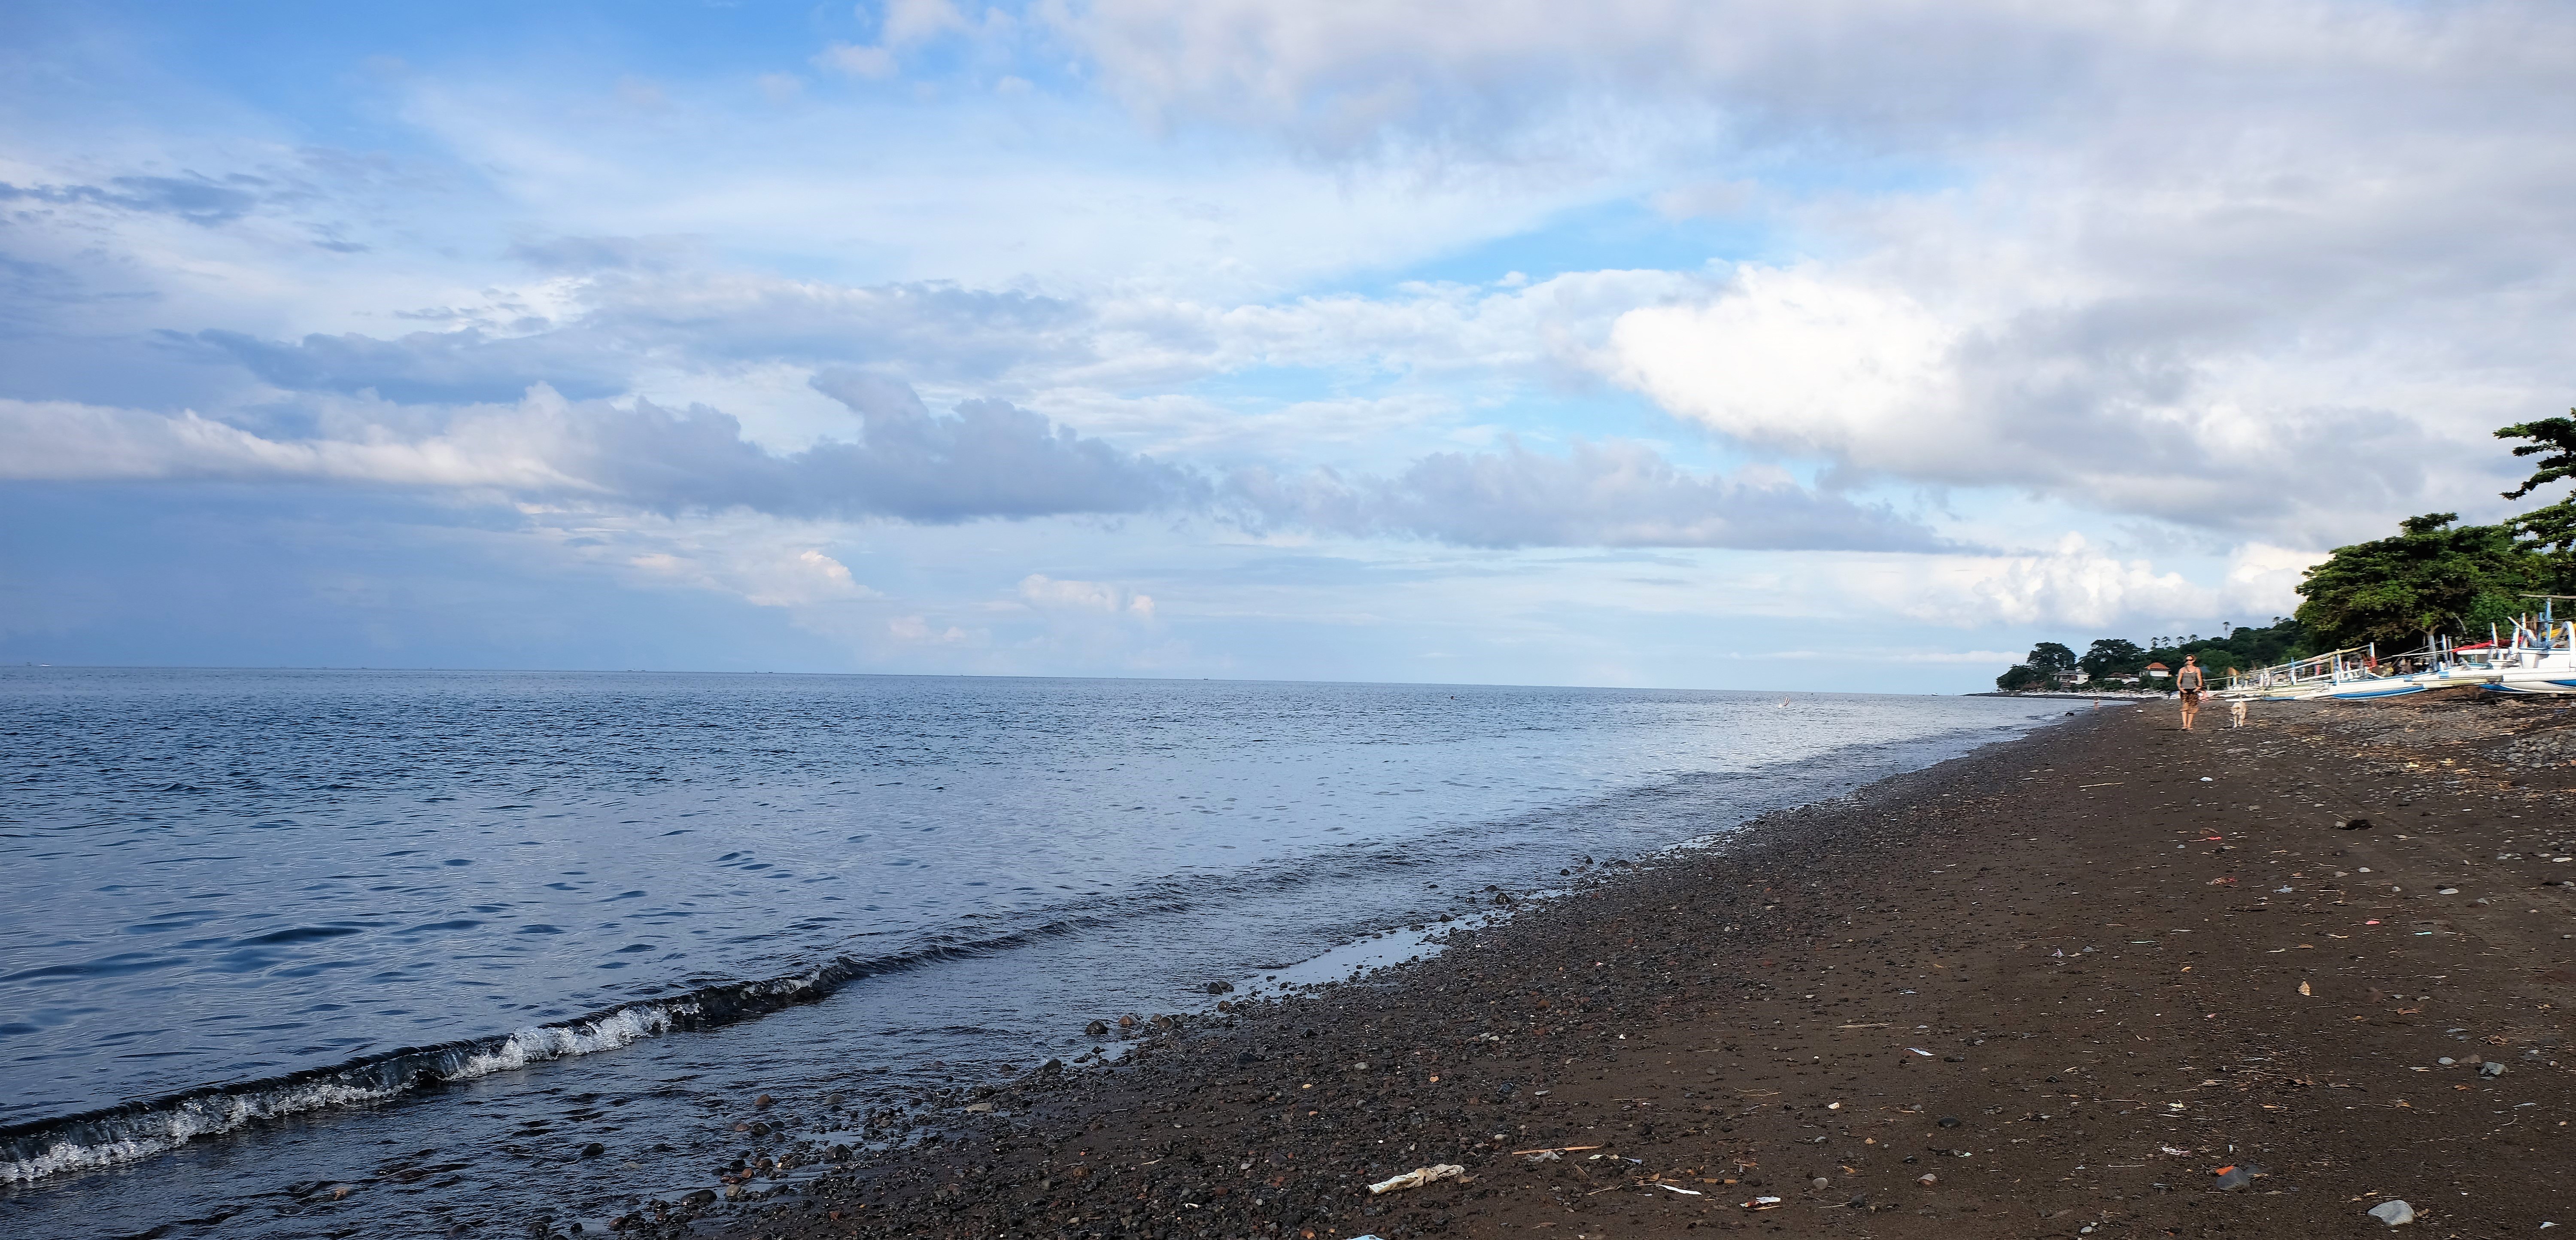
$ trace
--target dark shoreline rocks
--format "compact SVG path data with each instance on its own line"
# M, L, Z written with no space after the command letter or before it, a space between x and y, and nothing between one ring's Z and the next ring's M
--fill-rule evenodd
M2447 1234L2528 1233L2549 1217L2576 1092L2557 1057L2562 1004L2576 1003L2576 903L2533 841L2566 837L2564 788L2542 785L2451 730L2439 708L2264 706L2253 728L2183 734L2155 707L2095 711L2040 734L1752 825L1720 849L1589 879L1498 924L1456 933L1442 955L1357 981L1130 1031L1130 1054L1108 1068L1037 1074L990 1093L991 1113L935 1110L909 1147L855 1155L789 1195L621 1219L626 1235L849 1236L1618 1236L1709 1229L1890 1236L2353 1235L2384 1196L2408 1196ZM2515 1070L2502 1078L2434 1060L2465 1042ZM1368 1185L1451 1165L1464 1172L1372 1195ZM2335 831L2366 812L2381 830Z

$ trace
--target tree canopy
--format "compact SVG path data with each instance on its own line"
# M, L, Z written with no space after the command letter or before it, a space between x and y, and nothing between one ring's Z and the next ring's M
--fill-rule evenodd
M2078 661L2079 666L2096 682L2115 675L2133 674L2150 662L2146 650L2133 641L2119 638L2102 638L2092 642L2089 649Z
M2541 456L2537 469L2516 489L2502 493L2505 499L2522 499L2544 485L2576 476L2576 417L2554 417L2502 427L2494 433L2498 438L2527 440L2511 450L2516 457ZM2525 540L2526 548L2545 556L2551 584L2562 586L2576 582L2576 495L2516 516L2508 524Z
M2506 623L2526 608L2520 594L2542 588L2550 574L2544 559L2517 542L2511 526L2455 526L2456 513L2435 513L2405 519L2397 536L2335 549L2326 561L2307 571L2298 590L2305 598L2296 616L2321 650L2377 642L2393 651L2413 647L2430 631L2480 633L2491 623Z

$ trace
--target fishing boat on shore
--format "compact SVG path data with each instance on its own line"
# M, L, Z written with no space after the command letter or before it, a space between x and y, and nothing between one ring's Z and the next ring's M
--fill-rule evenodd
M2438 686L2417 675L2396 675L2381 668L2373 647L2366 646L2335 651L2232 676L2216 696L2227 699L2309 700L2316 699L2365 700L2419 693Z
M2543 600L2539 617L2524 617L2516 622L2510 647L2500 659L2496 675L2484 686L2491 691L2504 694L2576 695L2576 621L2556 621L2551 605L2563 596L2533 596Z
M2311 700L2376 700L2450 688L2476 688L2503 694L2576 695L2576 621L2557 621L2552 606L2568 596L2530 595L2541 604L2539 613L2518 618L2509 634L2491 627L2487 641L2464 644L2438 634L2428 634L2424 647L2382 660L2373 645L2339 650L2232 676L2216 696L2231 699Z

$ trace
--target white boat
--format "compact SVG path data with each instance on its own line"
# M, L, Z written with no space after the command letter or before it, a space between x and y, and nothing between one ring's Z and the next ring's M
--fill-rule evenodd
M2542 615L2536 620L2527 617L2516 623L2512 643L2498 660L2497 674L2486 687L2495 692L2515 694L2576 695L2576 621L2555 621L2545 600Z
M2218 697L2284 700L2372 700L2410 695L2438 689L2491 685L2498 679L2505 656L2494 642L2461 648L2436 639L2421 649L2382 661L2371 646L2346 649L2237 675Z

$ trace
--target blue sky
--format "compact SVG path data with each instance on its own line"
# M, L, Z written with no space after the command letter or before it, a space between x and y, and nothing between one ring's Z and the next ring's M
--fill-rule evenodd
M13 5L0 20L0 658L13 662L763 669L1964 690L2035 640L2203 631L2288 611L2303 566L2423 510L2498 516L2512 469L2486 432L2572 404L2568 97L2576 18L2549 4L1920 5L1418 0L1404 5L1238 0L891 1L856 5Z

